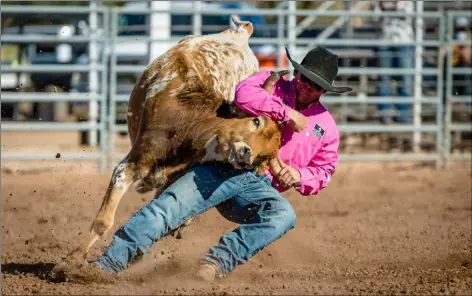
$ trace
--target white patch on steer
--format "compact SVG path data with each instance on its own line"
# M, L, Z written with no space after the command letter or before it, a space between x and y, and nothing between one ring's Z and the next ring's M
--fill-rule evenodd
M251 150L252 150L246 143L242 141L238 141L233 144L234 148L234 150L237 154L242 148L246 147L250 149Z
M206 153L201 162L212 161L223 161L222 156L216 153L216 148L218 144L217 140L217 136L216 135L206 142L205 147Z
M156 182L156 185L159 186L165 185L167 181L167 177L163 169L158 169L154 174L154 178Z
M186 85L187 84L183 83L178 87L170 90L169 94L170 96L174 96L181 92L186 86Z
M178 75L175 72L165 76L154 83L150 85L150 87L147 92L146 96L146 100L157 95L157 94L165 89L169 81L173 79Z
M187 78L189 78L197 76L197 73L192 69L190 69L187 73Z
M141 87L147 88L146 100L156 95L166 89L169 82L173 77L167 76L161 79L158 79L160 73L169 69L172 60L174 56L184 56L188 67L187 78L199 77L201 81L210 86L218 97L223 98L226 102L231 104L234 100L235 94L235 87L242 80L259 71L259 62L249 46L249 36L246 30L240 26L236 29L227 30L221 33L199 36L188 37L152 62L147 68L149 75ZM180 87L171 90L173 95L180 91ZM202 56L192 54L196 52L202 53ZM174 73L172 75L178 75Z
M124 187L125 179L126 178L125 173L127 163L120 163L115 169L112 178L112 182L115 188L116 187L120 188Z
M236 84L242 80L255 73L259 70L259 63L253 52L249 47L247 38L227 38L231 36L234 37L234 35L220 35L204 40L200 40L205 65L211 70L207 74L211 80L214 91L224 98L226 102L231 104L234 100ZM228 55L222 54L227 51ZM242 58L239 56L242 52ZM204 41L211 40L212 42Z

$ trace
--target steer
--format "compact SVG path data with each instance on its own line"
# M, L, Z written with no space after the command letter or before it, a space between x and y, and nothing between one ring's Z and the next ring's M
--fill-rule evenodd
M71 258L85 257L94 243L106 233L113 225L115 213L122 196L135 181L140 180L152 188L165 186L184 173L190 166L209 161L221 161L230 163L235 169L257 169L258 173L264 172L270 159L275 157L279 146L281 133L278 125L270 119L263 117L224 118L217 116L217 112L224 104L233 105L235 85L258 70L258 62L248 44L253 28L251 22L242 22L233 16L237 29L229 29L217 34L187 37L152 62L140 77L131 94L128 112L128 127L133 146L128 154L115 168L101 206L92 224L88 239L70 254ZM273 81L279 72L267 81Z

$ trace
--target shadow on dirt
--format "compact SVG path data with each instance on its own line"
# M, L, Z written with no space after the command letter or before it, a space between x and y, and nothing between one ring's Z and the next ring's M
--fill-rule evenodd
M1 269L2 273L14 275L32 275L41 279L51 280L52 271L55 265L54 263L34 263L30 264L10 263L1 264Z

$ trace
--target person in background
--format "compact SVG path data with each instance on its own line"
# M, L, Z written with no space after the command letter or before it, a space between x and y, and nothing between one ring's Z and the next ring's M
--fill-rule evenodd
M415 46L411 45L405 46L381 46L378 50L378 67L385 68L414 69ZM413 42L415 38L413 27L413 16L381 16L382 39L395 42ZM379 97L390 97L394 96L403 97L411 97L413 94L413 76L409 74L404 75L396 75L395 84L392 82L393 75L380 75L380 80L377 85L376 91ZM382 124L403 123L408 123L412 121L411 103L401 104L384 103L377 105L380 112L380 120ZM374 11L412 13L415 11L414 6L414 1L373 1ZM402 141L398 134L388 137L389 149L398 149ZM402 140L405 143L412 142L407 138Z
M453 53L452 58L452 68L467 68L472 67L471 58L471 46L456 44L458 45L453 45L452 50ZM465 17L459 17L455 20L454 35L454 40L462 42L467 41L471 41L470 22L469 18ZM457 82L456 93L460 96L470 96L472 93L472 87L471 85L472 75L453 75L453 81Z

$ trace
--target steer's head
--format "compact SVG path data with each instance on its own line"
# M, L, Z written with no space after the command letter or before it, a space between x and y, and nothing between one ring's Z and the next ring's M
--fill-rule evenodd
M220 131L217 137L217 145L215 152L222 158L232 164L235 169L253 169L258 168L260 174L264 171L269 160L276 157L278 149L280 145L281 134L279 126L272 120L266 117L257 117L235 118L226 121L225 128Z

